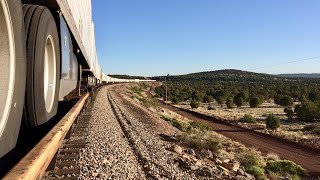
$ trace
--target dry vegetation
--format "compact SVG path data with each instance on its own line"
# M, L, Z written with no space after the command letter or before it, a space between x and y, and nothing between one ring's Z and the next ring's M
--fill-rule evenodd
M300 143L309 147L320 150L320 124L316 123L304 122L296 120L288 120L284 112L284 108L273 103L264 103L258 108L251 108L247 105L239 108L228 109L226 106L222 106L216 103L202 103L200 107L196 109L192 109L189 104L189 102L183 102L174 106L194 111L211 116L213 116L231 123L235 123L243 127L267 134L268 134L291 141ZM273 114L280 118L281 126L275 130L273 130L266 128L266 123L265 119L267 118L268 114ZM243 117L251 115L252 119ZM213 106L213 110L209 110L209 105L211 109Z
M253 175L256 179L276 179L279 177L288 177L294 179L300 179L300 177L306 175L306 171L300 166L288 160L280 160L276 154L268 154L267 156L263 156L260 152L254 149L245 147L245 146L211 130L211 128L205 124L194 122L169 110L160 108L159 104L155 102L155 100L146 96L143 91L150 87L141 87L142 85L132 87L129 92L128 92L133 99L155 112L165 121L176 128L177 128L176 139L180 145L187 148L191 148L200 153L204 150L208 150L213 153L213 156L208 158L223 167L230 162L239 162L241 167L248 173ZM262 119L271 112L278 112L277 115L283 115L283 108L278 107L252 108L245 107L228 110L226 108L217 106L211 108L214 110L208 110L208 105L202 104L199 108L194 110L202 113L227 118L232 114L234 122L242 118L245 114L249 114L253 116L252 119L246 117L246 122L240 124L251 124L263 126ZM190 105L182 105L184 104L178 106L189 109Z

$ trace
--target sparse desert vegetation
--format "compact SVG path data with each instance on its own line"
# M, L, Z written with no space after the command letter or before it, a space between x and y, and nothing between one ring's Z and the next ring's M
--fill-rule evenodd
M280 159L278 155L270 153L266 156L264 156L257 150L246 148L242 145L237 144L232 148L234 153L229 157L232 162L234 161L239 162L246 172L253 175L257 179L264 179L266 178L273 179L277 177L289 177L293 179L300 179L301 176L304 176L306 171L302 168L301 173L296 173L287 169L297 168L298 172L301 167L290 161ZM176 138L182 147L191 148L198 152L202 150L209 150L218 156L220 152L225 150L226 146L225 140L212 131L208 125L183 119L177 115L173 115L174 113L170 112L166 114L164 110L157 111L163 120L164 120L182 132L176 135ZM239 122L246 124L264 124L265 128L269 122L268 128L272 129L279 128L280 123L280 119L275 115L270 112L261 114L261 117L255 117L248 113L239 118ZM203 110L215 112L219 109L229 109L226 107L222 107L219 105L214 106L212 102L207 105L204 103L200 103L198 109L193 109L195 111ZM273 167L278 164L282 165L283 162L288 162L290 168L280 170ZM242 108L234 107L231 111L235 109L254 109L252 108ZM186 104L185 106L192 110L190 105ZM283 111L282 106L277 108L282 108L282 113ZM261 108L253 108L260 110ZM209 109L208 106L212 106Z
M168 99L174 98L177 107L188 109L204 114L216 117L223 120L240 125L240 126L302 144L320 150L319 124L320 118L320 79L310 78L286 78L263 74L234 70L220 70L218 71L204 72L184 75L167 77L168 95ZM160 86L154 89L158 97L164 97L164 86ZM199 106L190 109L191 102L199 102ZM273 114L272 118L268 118L269 114ZM248 118L249 114L253 118Z

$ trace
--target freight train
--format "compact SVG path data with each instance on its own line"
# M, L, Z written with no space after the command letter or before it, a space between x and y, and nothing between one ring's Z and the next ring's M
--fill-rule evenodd
M62 101L71 92L79 89L84 86L89 87L93 87L102 83L135 82L140 80L128 80L113 78L104 74L98 62L96 46L94 24L92 20L92 15L91 0L0 0L0 64L2 69L0 80L0 158L15 147L19 133L21 124L27 127L35 127L46 123L56 115L58 107L58 101Z

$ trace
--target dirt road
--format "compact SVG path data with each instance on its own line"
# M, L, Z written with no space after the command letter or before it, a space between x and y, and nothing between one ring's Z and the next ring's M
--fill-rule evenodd
M261 134L248 130L243 129L232 125L229 125L214 118L203 115L174 107L169 105L168 106L162 105L163 108L166 108L181 115L188 118L188 119L200 122L203 122L211 126L213 130L231 139L242 143L250 147L254 147L265 153L271 152L279 155L283 159L287 159L293 161L307 169L311 175L320 176L320 152L309 150L303 147L299 147L292 144L276 138L266 135Z

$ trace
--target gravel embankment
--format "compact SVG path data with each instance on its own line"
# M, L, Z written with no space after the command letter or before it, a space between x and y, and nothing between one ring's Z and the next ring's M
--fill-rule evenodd
M232 164L229 170L221 166L221 162L213 162L212 152L205 151L204 157L191 149L180 147L174 137L178 130L156 116L150 111L144 107L134 102L130 97L126 96L126 90L125 85L113 85L102 88L97 95L92 112L92 117L89 128L88 143L87 147L81 152L80 157L81 179L233 179L255 179L238 167L239 163Z
M121 128L112 110L109 102L107 98L107 92L109 87L107 87L100 90L100 91L97 95L93 110L92 111L92 118L90 122L88 140L88 145L81 153L79 162L81 169L81 179L90 179L95 178L104 179L108 178L115 179L145 179L145 176L136 156L135 156L125 135L121 130Z

